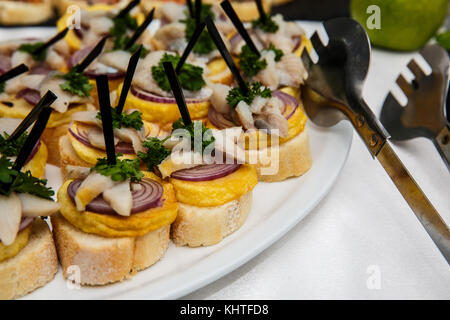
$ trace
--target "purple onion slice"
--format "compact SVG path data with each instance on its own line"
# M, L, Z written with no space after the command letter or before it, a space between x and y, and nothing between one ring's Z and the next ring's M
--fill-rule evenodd
M212 164L208 165L204 165L198 166L193 168L176 171L171 174L171 178L188 181L208 181L213 180L224 177L234 172L240 168L240 164Z

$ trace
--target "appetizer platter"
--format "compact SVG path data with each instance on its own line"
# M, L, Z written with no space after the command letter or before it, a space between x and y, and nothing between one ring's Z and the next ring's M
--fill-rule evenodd
M329 190L346 160L352 137L351 127L341 124L326 132L309 123L303 110L300 88L308 75L299 56L311 50L311 45L301 24L285 21L281 15L270 16L264 1L203 2L125 1L78 6L78 23L66 8L83 1L62 1L56 28L24 28L14 34L0 29L0 83L1 177L0 212L0 298L114 298L118 297L177 298L212 281L243 264L279 238L313 209ZM46 261L36 261L32 278L23 266L38 253L34 233L45 232ZM237 3L255 6L254 20L248 25ZM8 279L14 268L16 277Z

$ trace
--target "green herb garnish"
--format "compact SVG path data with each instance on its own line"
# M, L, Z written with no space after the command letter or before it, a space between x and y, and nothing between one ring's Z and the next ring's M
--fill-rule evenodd
M125 50L125 45L129 42L130 38L128 35L126 35L127 30L135 30L139 27L136 19L127 14L123 17L117 17L113 19L114 26L110 28L109 32L113 39L113 50ZM139 44L135 43L129 48L126 51L133 53L139 48ZM141 53L141 57L144 57L148 52L144 47Z
M182 88L192 91L197 91L201 89L206 83L202 76L203 72L202 68L188 63L184 63L178 75L178 79ZM153 78L158 84L160 88L168 92L172 90L164 68L163 63L166 62L171 62L175 68L180 60L179 54L173 55L165 53L157 66L152 66L152 74Z
M250 85L247 83L249 90L247 94L245 94L241 91L240 87L236 87L230 90L226 98L227 102L231 107L235 108L240 101L245 101L249 106L253 101L256 96L260 96L264 98L268 98L272 97L272 93L270 89L266 87L263 88L261 82L256 82Z
M93 88L93 85L89 83L89 79L82 73L78 72L74 66L69 72L63 75L58 76L66 80L64 83L60 84L61 89L65 90L82 97L86 97L90 96L90 92Z
M35 53L37 49L39 49L43 44L44 46L44 42L38 42L34 43L25 43L19 46L18 50L24 52L28 53L32 56L35 61L44 61L46 57L47 51L46 49L42 50L37 54Z
M119 129L123 127L130 128L132 128L138 131L143 127L142 113L138 111L133 111L133 112L129 114L123 113L117 113L114 108L111 113L112 115L112 125L113 129L115 128ZM98 111L96 118L100 120L102 120L100 111L99 113Z
M105 176L109 176L114 181L119 181L123 182L129 179L133 182L140 181L145 175L139 170L140 164L140 159L129 160L131 159L122 159L117 158L123 154L116 154L116 164L112 165L108 162L107 158L98 158L95 166L91 168L91 172L96 171L101 174Z
M39 197L51 200L51 198L54 194L54 191L47 187L46 188L47 180L33 177L30 171L22 172L17 171L12 168L13 164L4 154L0 159L0 194L8 196L12 193L10 192L26 193L38 196Z
M195 121L188 125L185 125L181 117L180 119L173 123L172 128L172 132L178 129L182 129L187 130L191 138L191 146L194 151L195 147L195 137L195 131L199 129L201 124L201 129L202 149L202 154L206 148L212 143L214 143L215 139L210 129L206 127L199 121Z
M193 52L199 54L208 54L216 48L214 42L206 29L205 28L193 48ZM186 19L179 21L186 24L185 33L186 40L189 42L194 33L197 26L195 18L191 17L187 11L185 11ZM205 17L209 16L214 20L215 16L211 9L212 5L208 4L202 4L201 7L200 21L204 21ZM195 11L193 16L195 17Z
M3 93L5 89L5 84L7 83L3 82L0 82L0 93Z
M259 71L265 69L267 66L267 62L265 59L261 59L255 52L251 50L249 46L246 43L242 48L242 50L239 56L239 67L247 77L251 77L256 75Z
M436 40L442 47L448 51L450 51L450 30L448 30L436 36Z
M265 32L270 33L274 33L278 31L279 27L275 21L274 21L270 15L265 15L265 19L261 19L261 17L257 19L252 21L252 28L258 28Z
M273 59L277 62L279 62L284 55L283 51L277 48L272 44L274 43L271 43L270 42L268 50L267 48L266 51L273 51L275 54L275 59Z
M9 136L6 132L4 132L4 136L0 134L0 154L4 156L9 157L17 156L20 150L23 146L28 136L27 132L22 133L22 135L18 137L18 138L11 141L8 140Z
M123 36L121 37L115 37L113 41L113 50L125 50L125 48L131 37L127 36ZM140 45L141 44L135 43L132 46L127 49L126 50L127 51L131 53L133 53L137 51ZM147 55L148 51L147 49L143 47L143 48L140 55L141 59Z
M154 168L160 164L166 157L170 155L171 151L162 145L166 140L170 138L170 136L162 140L155 137L149 137L143 142L143 146L147 149L147 152L138 152L137 156L146 165L149 170L154 171Z

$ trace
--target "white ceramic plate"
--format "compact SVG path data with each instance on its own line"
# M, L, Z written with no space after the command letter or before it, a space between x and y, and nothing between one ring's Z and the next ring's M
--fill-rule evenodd
M162 260L146 270L140 272L133 278L124 282L101 287L82 287L78 289L66 283L60 270L52 282L25 297L25 299L169 299L181 297L214 281L237 268L261 252L281 237L311 211L328 192L338 176L348 156L353 136L351 127L346 123L342 123L331 129L322 129L308 123L313 164L311 170L304 176L278 183L259 183L254 190L252 209L244 226L215 246L199 248L176 247L172 242ZM29 36L31 30L26 28L0 29L0 39L4 40ZM62 181L58 168L49 165L46 170L50 185L57 191ZM54 28L33 28L32 33L34 37L45 37L54 34Z
M177 247L171 242L162 260L146 270L140 272L134 277L124 282L100 287L83 287L79 289L67 284L60 271L52 282L24 298L29 299L171 299L181 297L229 273L258 254L282 236L311 211L328 192L338 176L347 158L352 143L352 130L346 122L330 129L321 129L309 123L308 127L313 161L312 168L304 176L277 183L259 183L254 190L253 206L244 226L215 246L197 248ZM47 171L50 185L56 189L61 185L61 178L58 167L48 166Z

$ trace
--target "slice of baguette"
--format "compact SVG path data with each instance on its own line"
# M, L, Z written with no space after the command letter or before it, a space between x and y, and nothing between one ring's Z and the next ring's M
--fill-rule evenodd
M207 246L217 244L225 237L239 229L245 221L251 208L252 196L252 192L249 192L238 199L231 201L220 206L210 207L199 207L185 204L179 202L179 209L177 217L173 223L171 229L171 237L175 244L181 246L186 245L192 247Z
M7 25L20 25L37 24L45 22L51 19L54 13L52 0L43 0L40 2L29 1L31 2L10 0L11 1L0 0L0 24Z
M32 223L32 231L27 245L15 256L0 263L0 299L14 299L22 296L44 285L52 280L58 270L58 262L55 247L49 227L45 222L38 218Z
M259 159L255 165L252 161L251 163L256 169L259 181L270 182L282 181L290 177L294 177L301 176L309 170L312 164L307 128L305 128L302 132L290 140L278 146L269 149L265 148L261 150L246 150L246 159ZM268 169L274 161L278 161L278 169L276 165L272 166L277 169L273 171ZM278 151L278 156L275 155ZM264 162L268 159L267 163Z
M107 238L91 234L85 233L72 225L63 217L59 214L51 217L53 232L59 259L63 269L63 274L66 278L78 282L83 285L103 285L127 279L134 275L137 271L142 270L152 265L161 259L168 247L170 230L170 226L164 226L143 236L135 238Z

